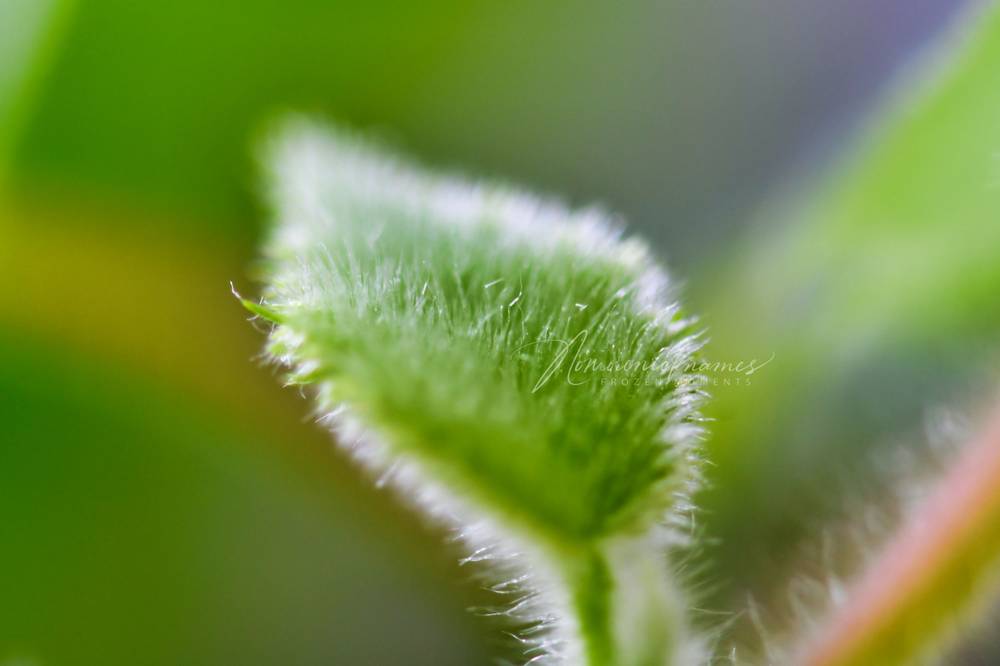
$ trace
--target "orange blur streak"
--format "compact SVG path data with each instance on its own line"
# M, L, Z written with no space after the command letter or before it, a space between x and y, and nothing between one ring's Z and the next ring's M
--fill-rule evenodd
M848 600L834 615L796 663L812 666L831 666L850 663L915 599L935 584L937 574L948 567L949 562L964 550L962 546L976 539L982 527L1000 511L1000 407L987 426L963 452L922 506L910 517L849 594Z

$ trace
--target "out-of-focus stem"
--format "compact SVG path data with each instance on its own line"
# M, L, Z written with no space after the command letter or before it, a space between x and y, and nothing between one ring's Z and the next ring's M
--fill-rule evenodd
M844 602L802 651L795 663L811 666L881 665L908 664L946 649L954 636L975 619L975 613L1000 589L1000 405L978 436L967 446L923 504L910 517L856 584Z

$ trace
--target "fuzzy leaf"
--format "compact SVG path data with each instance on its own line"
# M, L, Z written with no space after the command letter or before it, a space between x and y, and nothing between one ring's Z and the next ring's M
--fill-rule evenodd
M283 129L269 156L277 221L268 251L270 283L261 306L279 323L271 333L269 353L292 370L292 382L317 385L320 412L337 429L339 441L429 513L457 527L476 559L492 559L495 569L516 581L524 596L510 615L533 626L528 657L607 666L675 663L691 645L683 639L682 605L668 574L665 552L687 517L686 497L694 480L700 392L689 360L696 347L689 322L671 302L668 280L639 241L622 239L617 225L597 209L575 211L511 188L428 173L348 134L295 121Z

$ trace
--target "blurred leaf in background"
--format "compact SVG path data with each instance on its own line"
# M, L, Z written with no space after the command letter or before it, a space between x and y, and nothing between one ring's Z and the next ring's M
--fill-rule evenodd
M49 65L57 49L72 6L70 0L5 0L0 6L0 164L5 164L18 133L31 111L31 101L37 93Z
M711 449L713 484L705 499L708 528L718 545L710 557L727 579L719 594L743 599L749 590L763 597L802 563L805 541L818 542L832 520L860 519L844 513L861 506L860 498L887 479L876 472L890 460L888 451L904 445L920 450L932 415L943 407L973 410L993 395L1000 369L997 342L1000 331L1000 160L1000 91L995 84L1000 61L1000 12L993 7L970 13L940 44L941 49L897 90L885 116L871 127L851 155L836 166L808 200L776 209L702 291L703 309L714 336L713 353L728 356L776 354L773 364L753 378L753 386L717 386L710 412L717 417Z
M672 261L688 267L728 240L725 234L775 175L836 138L912 46L932 34L960 4L949 0L892 0L875 7L861 0L830 3L778 0L765 5L627 2L610 5L582 0L553 3L431 0L418 6L394 0L366 3L327 3L320 0L140 3L123 0L81 0L22 140L15 175L21 190L68 192L151 207L176 216L174 224L194 232L218 231L230 242L252 240L263 216L253 212L257 179L249 154L252 135L266 115L289 108L317 112L392 135L434 160L521 180L580 199L606 201L662 246Z

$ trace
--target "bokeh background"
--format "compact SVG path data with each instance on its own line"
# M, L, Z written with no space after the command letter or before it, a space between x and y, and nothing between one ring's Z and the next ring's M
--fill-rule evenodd
M455 2L0 0L0 664L466 665L487 663L503 641L465 609L484 600L445 536L351 469L310 416L308 405L255 358L264 340L230 293L229 282L253 294L253 262L266 219L253 147L270 117L301 109L377 133L430 163L519 181L579 203L598 201L622 212L684 282L689 309L703 313L721 357L777 359L753 386L720 390L712 490L705 496L706 568L726 572L705 591L705 607L730 610L793 570L813 521L839 510L827 496L856 478L852 461L919 428L929 406L974 393L984 384L998 321L994 256L978 254L956 307L914 308L879 319L881 301L820 313L830 282L859 267L837 252L804 266L761 238L774 238L773 202L801 190L865 136L866 118L953 34L966 4L955 0L858 0ZM904 237L909 247L881 294L894 302L923 266L928 247L950 262L943 214L926 218L919 235L899 226L871 235L864 224L828 242L873 249L865 265L886 258ZM752 285L738 278L746 265L768 268ZM809 220L787 222L800 241Z

